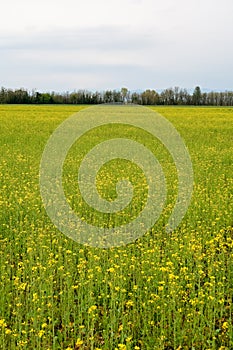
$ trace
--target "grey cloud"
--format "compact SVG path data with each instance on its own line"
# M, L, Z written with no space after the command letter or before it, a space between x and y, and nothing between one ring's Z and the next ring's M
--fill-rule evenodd
M127 50L125 51L146 49L155 43L162 44L162 39L158 36L155 40L155 35L148 33L139 32L135 33L127 28L122 28L111 26L104 26L102 27L79 29L50 31L39 33L28 33L27 37L4 36L0 36L0 50L30 50L37 49L46 50L50 49L55 50L66 50L89 49L93 49L100 51L105 49L112 50Z
M121 87L125 85L132 89L138 89L153 88L158 89L176 85L189 88L199 84L208 88L225 89L232 89L233 73L233 49L226 37L219 39L210 36L206 42L205 35L198 37L196 41L192 38L186 37L184 32L182 36L175 38L175 34L158 29L153 31L133 31L129 27L104 26L92 28L65 30L56 30L44 32L29 32L26 37L18 36L0 36L0 85L8 87L21 87L46 89L60 91L77 88L100 89Z

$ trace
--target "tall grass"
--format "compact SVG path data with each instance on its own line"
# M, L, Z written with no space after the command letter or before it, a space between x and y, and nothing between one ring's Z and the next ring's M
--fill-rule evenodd
M1 184L0 279L0 349L57 350L99 349L108 350L213 349L233 349L233 307L232 303L233 287L233 215L232 192L233 187L232 146L233 108L183 108L161 107L154 108L172 122L186 143L193 163L195 178L193 198L187 214L179 227L171 234L165 233L164 224L174 202L174 194L177 188L175 169L171 159L165 150L145 133L138 134L134 129L124 130L126 136L136 139L152 149L163 166L168 182L168 202L161 219L153 229L135 242L126 246L106 250L84 246L70 240L54 227L43 208L39 190L39 166L42 153L48 138L55 128L66 118L84 106L6 106L0 107L1 152L0 177ZM122 219L116 216L100 217L83 203L80 210L78 189L75 183L77 176L76 170L82 156L93 142L98 142L108 136L118 135L120 131L101 128L102 130L81 140L81 146L74 145L67 158L64 171L64 185L67 197L74 209L88 220L107 220L107 226ZM120 162L102 168L97 181L97 185L104 198L111 199L115 196L114 185L119 177L128 176L136 186L135 195L140 197L125 214L126 221L137 214L142 205L146 192L143 175L138 169Z

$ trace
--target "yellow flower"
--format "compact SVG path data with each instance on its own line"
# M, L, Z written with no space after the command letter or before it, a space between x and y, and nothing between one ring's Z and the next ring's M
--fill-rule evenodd
M34 302L38 300L38 296L37 293L33 293L32 303L33 302Z
M116 270L112 267L109 267L111 268L107 269L108 272L112 273Z
M88 312L89 314L96 310L97 308L97 306L96 305L92 305L88 310Z
M74 289L74 290L79 288L79 286L78 285L74 285L73 284L72 289Z
M0 319L0 327L4 328L8 325L5 323L5 319Z
M228 322L224 322L222 326L223 331L224 330L227 330L229 326L228 327Z
M127 308L128 307L132 307L134 304L135 303L131 300L128 300L126 303Z
M126 350L127 349L125 344L118 344L118 348L121 350Z
M83 343L83 339L82 341L79 337L76 342L76 346L81 346Z
M41 338L45 333L45 331L44 330L40 330L38 333L39 338Z

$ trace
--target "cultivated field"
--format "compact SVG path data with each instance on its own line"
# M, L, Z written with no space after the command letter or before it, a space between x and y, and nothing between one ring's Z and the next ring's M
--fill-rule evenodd
M233 108L152 107L170 120L182 137L189 151L192 161L195 181L192 202L182 222L174 232L166 233L164 227L173 207L177 190L177 179L176 170L171 157L161 144L148 134L130 127L124 129L104 127L100 130L93 130L71 149L64 165L64 187L67 198L74 209L87 222L108 227L127 222L138 215L146 200L147 188L142 171L127 161L114 161L102 168L97 178L97 188L104 198L111 200L116 196L115 183L122 177L130 179L135 188L133 202L125 211L123 216L97 213L81 200L76 180L78 164L91 147L109 137L127 137L142 143L154 153L162 166L167 179L168 197L163 213L155 227L135 242L118 248L104 249L83 246L71 240L57 230L45 212L40 195L39 182L39 169L41 157L48 138L61 122L85 106L48 106L0 105L1 156L0 171L1 190L0 237L0 349L85 350L182 350L233 349L233 162L232 158L233 124Z

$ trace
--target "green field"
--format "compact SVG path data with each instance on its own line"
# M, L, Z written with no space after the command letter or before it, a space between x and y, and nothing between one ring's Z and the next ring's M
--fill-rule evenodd
M168 182L168 199L162 216L154 227L136 242L117 248L103 249L84 246L71 240L57 230L45 212L40 195L39 182L39 169L41 157L48 138L60 123L85 106L48 106L0 105L1 156L0 169L1 193L0 230L0 349L84 350L182 350L233 349L233 162L232 158L233 144L233 108L152 107L173 124L182 137L190 153L194 171L194 189L191 204L182 222L173 233L166 233L164 226L174 203L177 186L176 170L170 156L158 142L143 132L139 135L137 131L131 128L124 130L124 136L141 142L153 152L161 163ZM98 214L81 201L76 182L77 166L90 147L104 139L121 135L121 131L105 127L82 138L81 145L74 145L68 155L64 168L64 189L70 204L85 220L108 227L130 220L140 212L147 193L145 179L138 169L124 161L110 164L102 169L97 180L97 187L104 198L112 200L116 194L114 186L121 176L130 178L135 187L134 203L125 211L123 216Z

